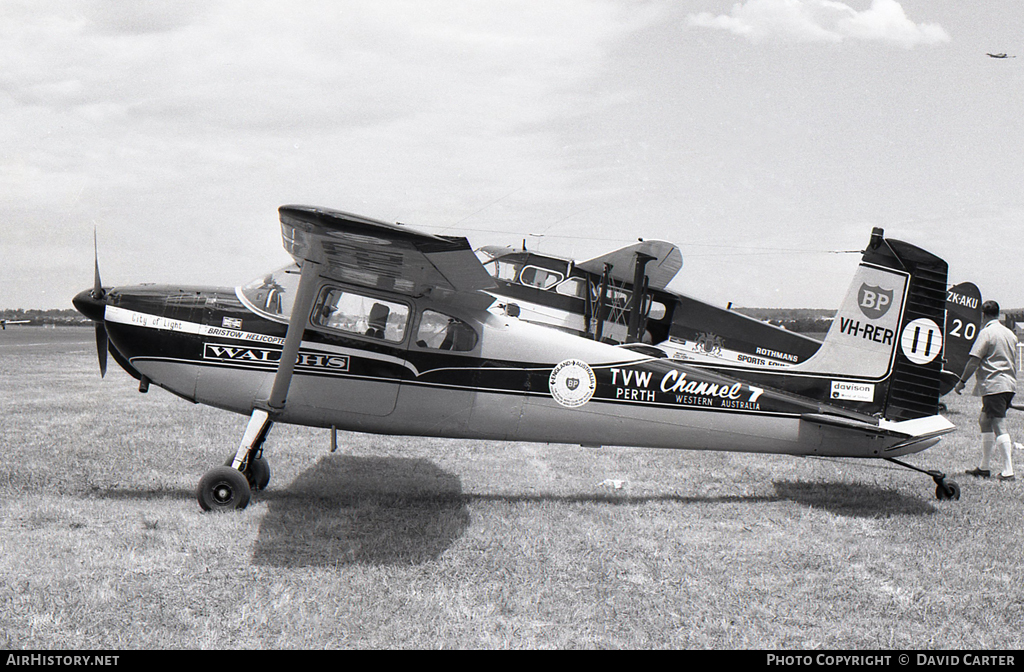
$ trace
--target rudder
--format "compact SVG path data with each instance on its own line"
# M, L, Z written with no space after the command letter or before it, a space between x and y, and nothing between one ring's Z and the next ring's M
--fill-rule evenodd
M885 238L882 229L875 228L850 288L818 352L793 370L832 377L829 404L875 414L891 421L899 421L937 414L943 358L947 265L944 260L914 245Z

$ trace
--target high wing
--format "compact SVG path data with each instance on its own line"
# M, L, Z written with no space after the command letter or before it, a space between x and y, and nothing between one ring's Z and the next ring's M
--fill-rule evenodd
M479 290L493 289L496 284L475 255L467 239L463 237L439 236L337 210L288 204L279 208L284 247L300 265L306 260L322 265L320 273L342 282L419 297L424 296L451 301L457 296L460 302L486 307L493 299Z
M634 264L637 253L646 254L656 258L645 267L651 289L664 289L680 270L683 263L682 256L677 246L669 242L657 240L648 240L626 246L576 264L578 268L599 275L603 274L605 263L611 266L610 277L619 282L633 282Z

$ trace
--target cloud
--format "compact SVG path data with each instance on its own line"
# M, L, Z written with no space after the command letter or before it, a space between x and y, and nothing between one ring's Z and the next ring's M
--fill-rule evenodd
M770 39L809 42L841 42L848 39L890 43L909 49L920 44L931 45L949 41L949 34L938 24L912 23L897 0L873 0L869 9L858 12L845 3L828 0L749 0L734 5L729 15L715 15L706 12L688 16L688 23L692 26L726 30L754 41Z
M542 5L531 0L377 0L265 2L246 0L155 0L139 6L94 0L0 1L0 228L0 259L24 254L29 245L52 246L70 239L85 240L71 287L59 288L57 274L18 272L19 287L0 296L0 305L33 305L39 287L49 286L48 297L65 297L90 271L92 226L98 224L110 281L119 284L181 277L181 259L199 259L193 247L228 250L231 258L195 263L207 283L248 276L247 266L266 256L264 246L282 255L274 224L276 206L289 202L318 203L429 227L458 221L514 190L518 215L553 196L560 198L576 174L564 169L566 149L558 134L584 111L594 114L618 103L617 90L596 85L618 45L663 16L657 7L611 0L570 0ZM135 260L118 270L118 257Z

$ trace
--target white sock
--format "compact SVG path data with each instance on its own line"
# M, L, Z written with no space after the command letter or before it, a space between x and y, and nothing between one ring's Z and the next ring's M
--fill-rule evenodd
M990 463L994 445L995 443L995 436L993 432L981 433L982 443L982 461L980 467L981 470L986 471L990 471Z
M1008 434L1003 434L996 438L995 445L1000 449L1004 456L1005 462L1004 469L1001 475L1008 477L1014 475L1014 471L1012 461L1012 443Z

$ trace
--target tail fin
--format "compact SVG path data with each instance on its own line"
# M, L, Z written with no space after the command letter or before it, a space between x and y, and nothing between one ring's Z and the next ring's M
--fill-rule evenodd
M963 373L972 347L981 328L981 307L982 303L980 290L974 283L966 282L950 288L947 293L946 304L947 313L941 395L950 392Z
M908 243L884 238L882 230L876 227L845 299L832 324L819 351L811 358L793 369L815 374L824 374L831 378L830 403L864 412L876 413L888 420L899 421L937 414L943 358L947 265L941 258Z

